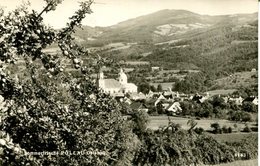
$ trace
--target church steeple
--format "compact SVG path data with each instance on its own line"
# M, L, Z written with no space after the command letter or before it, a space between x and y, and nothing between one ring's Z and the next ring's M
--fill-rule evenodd
M119 82L122 84L127 84L127 77L125 73L124 73L122 68L120 69L119 78Z
M99 74L99 79L104 79L104 74L101 70Z
M103 88L105 83L104 82L104 74L100 69L100 72L98 74L98 81L97 79L98 86L99 88Z

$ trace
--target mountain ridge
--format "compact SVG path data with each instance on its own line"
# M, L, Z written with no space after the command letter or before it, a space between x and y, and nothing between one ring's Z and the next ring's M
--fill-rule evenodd
M166 9L150 14L130 19L108 27L91 28L83 25L83 30L76 31L75 36L81 39L81 44L87 47L92 51L96 52L101 56L115 59L119 61L148 61L151 66L158 66L165 69L191 70L194 69L201 71L205 74L203 80L205 79L205 86L212 86L210 82L228 76L233 73L242 72L247 72L254 68L258 69L258 17L257 12L249 14L218 15L214 16L206 15L202 15L184 10L174 10Z
M218 14L214 15L206 14L201 14L187 10L181 9L161 9L163 10L159 10L155 12L153 12L146 14L135 17L130 18L119 22L111 25L105 26L97 26L83 25L83 27L87 26L85 27L97 28L99 29L112 27L125 22L136 19L142 17L149 15L158 13L166 11L179 11L188 12L193 14L202 16L215 17L230 16L247 15L256 15L254 16L258 15L258 12L246 13L242 13L226 14Z
M180 29L185 28L189 29L190 25L193 26L199 26L195 24L200 24L207 25L209 24L214 25L233 22L236 23L242 22L240 23L248 22L249 20L253 21L253 18L257 18L257 13L247 14L223 15L212 16L206 15L202 15L192 12L185 10L165 9L149 14L126 20L121 22L117 24L106 27L97 27L83 26L83 31L79 30L76 31L76 36L83 38L88 44L99 45L111 43L116 42L139 42L150 41L154 42L159 41L165 41L173 38L174 37L178 37L179 34L177 34L172 37L168 37L162 38L160 35L152 33L158 29L158 28L167 29L167 27L159 27L164 25L167 26L173 26L173 28L168 28L168 31L175 31ZM88 38L90 37L97 41L89 41ZM187 27L184 25L187 24Z
M253 61L245 68L249 69L251 64L255 64L255 56L251 56L258 52L255 50L255 43L258 39L257 32L258 23L257 13L247 14L240 14L209 16L202 15L184 10L176 10L166 9L150 14L127 20L112 26L104 28L97 28L85 27L80 31L76 31L75 35L86 41L81 44L100 52L101 55L108 56L121 60L149 60L155 65L161 64L165 67L174 67L168 63L177 64L175 63L185 64L189 64L194 67L203 68L208 61L212 63L212 58L215 59L219 56L221 57L215 64L222 62L224 64L232 59L232 63L238 63L234 60L236 52L232 50L244 49L240 52L248 53ZM232 56L229 57L224 54L230 54L231 51ZM238 53L240 58L244 57ZM246 47L250 48L245 52ZM242 66L238 64L238 69ZM253 65L252 68L258 68ZM228 61L221 61L225 59Z

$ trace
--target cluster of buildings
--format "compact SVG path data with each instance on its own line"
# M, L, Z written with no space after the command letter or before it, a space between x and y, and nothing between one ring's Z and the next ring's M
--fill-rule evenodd
M156 107L160 104L161 107L166 111L176 114L182 110L181 105L180 107L180 102L185 101L190 101L192 100L198 103L202 103L212 98L212 95L208 93L202 94L185 94L171 91L171 89L161 92L154 92L150 91L146 95L138 91L138 87L133 83L128 83L127 76L122 69L121 69L118 75L118 79L111 79L105 78L104 73L101 71L99 74L98 85L100 89L114 97L117 100L123 102L128 103L131 108L135 110L141 110L147 112L152 107ZM245 102L250 102L258 106L258 98L253 96L249 97L245 99L241 97L235 97L224 95L226 96L219 96L222 97L226 103L233 102L238 105L242 105L244 101Z

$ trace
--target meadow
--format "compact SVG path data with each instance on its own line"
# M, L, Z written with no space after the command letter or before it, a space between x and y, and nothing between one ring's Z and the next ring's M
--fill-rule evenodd
M217 141L222 142L237 142L249 136L251 136L258 137L258 133L257 132L245 133L241 132L237 132L237 133L220 134L210 134L209 132L209 136L210 135L216 139Z
M157 116L150 116L149 120L150 120L148 124L148 128L155 130L159 128L160 127L167 126L169 122L169 118L172 122L179 124L180 124L183 129L189 129L189 125L187 125L187 123L190 118L179 117ZM198 123L197 126L202 128L205 130L209 130L213 129L209 126L213 123L219 123L221 127L225 126L234 128L235 123L237 126L236 130L241 130L245 127L245 123L241 122L233 122L228 120L218 119L201 119L199 120L194 120ZM255 123L251 122L247 124L250 126L253 126L254 124Z
M258 164L258 160L256 159L252 159L254 160L241 160L230 163L221 164L215 165L213 166L257 166ZM205 166L207 165L202 165Z

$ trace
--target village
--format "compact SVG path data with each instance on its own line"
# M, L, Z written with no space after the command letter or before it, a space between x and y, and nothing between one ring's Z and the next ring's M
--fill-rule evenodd
M161 115L159 114L174 116L194 116L202 118L218 118L231 119L227 117L228 113L227 111L232 110L236 111L240 110L246 112L253 113L257 113L258 100L258 96L249 96L245 98L237 95L231 94L217 94L208 92L204 93L186 94L177 92L172 90L170 85L166 90L165 88L160 91L156 91L154 92L151 90L146 94L138 91L138 87L133 83L129 83L127 75L126 75L121 67L118 79L105 78L103 71L99 73L99 79L98 84L101 89L105 92L109 94L116 100L127 105L130 109L139 111L143 111L151 115ZM195 107L201 106L205 110L197 112ZM252 117L246 120L240 117L242 119L234 119L237 121L251 121ZM209 104L211 105L204 108L203 106ZM190 108L187 108L187 104L191 106ZM226 116L220 115L217 114L226 114ZM249 108L245 107L250 104Z

